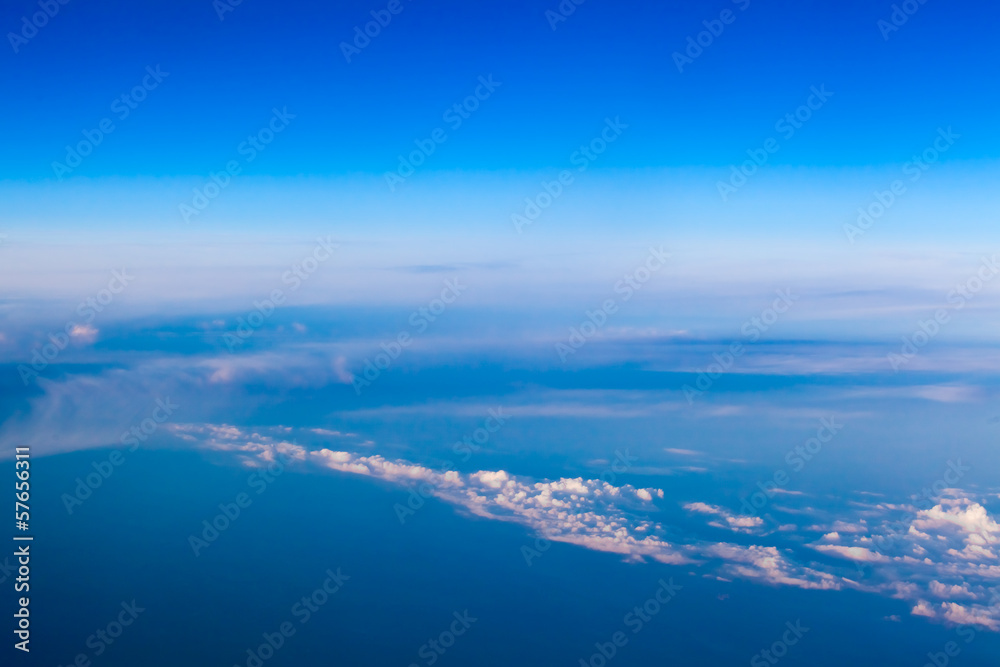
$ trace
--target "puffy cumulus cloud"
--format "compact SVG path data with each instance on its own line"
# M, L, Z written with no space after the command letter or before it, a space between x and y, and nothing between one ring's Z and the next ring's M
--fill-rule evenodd
M715 548L729 563L722 569L727 575L801 586L844 586L882 594L913 603L913 613L946 624L965 622L996 631L1000 622L1000 595L990 596L987 589L1000 583L1000 563L998 559L1000 527L981 502L968 492L941 484L932 499L920 501L921 507L905 502L866 503L847 500L839 510L787 507L787 515L823 514L834 520L805 526L798 531L812 550L835 559L800 566L790 562L790 557L782 551L763 551L766 547L751 547L743 557L747 564L735 565L741 555L732 548ZM727 509L704 503L688 503L683 506L689 512L720 517L729 516ZM770 530L781 523L778 519L768 516L756 540L777 535Z
M954 548L950 549L945 553L954 558L976 562L984 560L997 560L998 556L995 550L974 544L968 544L961 550Z
M422 494L434 496L483 518L520 523L549 540L573 544L590 549L618 554L631 561L653 560L670 564L697 563L707 559L724 561L721 566L728 575L774 584L814 589L839 589L844 583L839 577L795 564L773 546L747 546L696 541L680 544L665 540L666 527L644 515L656 511L653 500L664 497L663 489L616 486L602 480L575 478L536 481L501 470L464 473L446 469L436 470L413 462L387 459L381 456L326 448L307 450L296 445L308 462L337 471L368 476L417 488ZM208 440L208 446L251 456L262 456L284 444L259 433L242 433L230 426L196 426ZM758 517L737 516L723 508L703 503L687 503L688 511L723 517L725 526L742 533L763 523Z
M388 460L379 455L369 456L358 456L342 451L332 451L326 448L308 453L326 467L342 471L382 478L394 482L404 482L419 481L448 486L462 483L457 473L450 474L451 471L444 473L436 472L423 466Z
M226 424L198 424L180 423L165 425L165 429L183 441L196 444L200 447L233 454L246 466L253 467L272 463L279 459L305 461L309 452L307 447L295 441L290 441L284 438L294 430L286 427L264 427L254 430L249 430ZM348 434L322 429L300 429L297 434L308 437L318 430L323 432L324 440L334 436L346 440L357 439L356 434Z
M964 540L966 545L973 547L982 547L975 552L985 557L988 553L994 560L998 556L985 546L1000 543L1000 525L993 518L989 516L985 507L966 498L946 499L929 509L921 511L911 525L915 528L924 531L941 532L948 529L956 530Z
M279 427L242 429L230 425L172 425L176 435L206 447L235 454L247 465L262 465L279 457L311 466L380 479L443 500L475 516L520 524L547 539L619 555L630 561L653 560L670 564L689 564L707 568L710 576L723 580L742 579L768 584L820 590L852 589L889 596L912 603L911 614L947 624L965 623L1000 631L1000 594L990 595L988 586L1000 584L1000 567L984 550L995 542L997 524L981 505L960 491L948 491L925 510L895 503L850 503L826 524L793 525L790 538L800 547L803 541L817 553L835 558L803 560L803 549L790 549L770 517L739 516L724 507L697 501L681 505L687 512L712 518L710 524L752 537L755 544L716 542L703 538L667 539L670 529L654 519L656 500L665 497L662 489L621 486L583 477L537 480L498 469L464 473L358 451L358 437L336 431ZM806 507L798 513L807 517L817 512Z
M759 517L747 515L736 515L722 507L701 502L684 503L683 508L688 511L694 513L718 516L723 521L710 521L709 525L714 527L727 529L742 533L752 533L754 529L763 526L763 520Z
M952 599L964 598L971 599L977 599L976 595L970 591L967 584L961 584L947 585L935 580L929 582L928 589L939 598Z
M482 471L474 473L473 477L477 479L486 486L491 488L498 489L500 488L511 479L506 472L501 470L496 472ZM582 491L584 494L587 490L580 485Z
M717 514L721 513L721 509L716 506L711 505L701 502L691 502L683 504L683 508L691 512L707 514Z
M986 627L996 631L1000 630L1000 621L991 615L991 611L981 607L975 609L950 602L942 603L943 617L945 620L958 625L978 625Z
M759 580L772 584L788 585L808 589L829 589L838 590L851 582L838 576L796 564L787 559L775 546L747 546L725 543L709 545L705 550L705 555L724 560L723 572L734 577Z
M596 550L621 554L631 560L653 559L665 563L685 563L691 561L683 549L649 533L654 523L636 519L630 510L652 509L652 498L664 496L661 489L643 489L630 486L614 486L602 480L568 478L546 481L536 481L512 475L505 471L481 471L465 474L450 470L436 470L401 460L391 461L377 455L358 455L347 452L323 449L309 453L313 460L323 466L344 472L367 475L397 483L421 485L421 491L463 508L476 516L519 523L528 526L546 539L570 543Z
M824 536L809 546L817 551L851 560L857 565L859 575L864 574L867 587L914 603L912 613L946 623L969 623L997 631L1000 621L1000 596L996 596L986 605L961 605L991 598L986 589L1000 582L1000 565L998 561L1000 526L983 505L964 490L944 488L931 500L925 500L923 509L907 504L883 503L863 509L865 532L838 531L839 539L834 545ZM944 602L927 602L935 598Z
M974 625L996 631L1000 631L1000 620L996 618L995 608L989 608L981 606L966 606L953 602L942 602L937 607L924 600L920 600L911 610L911 614L937 620L956 625Z

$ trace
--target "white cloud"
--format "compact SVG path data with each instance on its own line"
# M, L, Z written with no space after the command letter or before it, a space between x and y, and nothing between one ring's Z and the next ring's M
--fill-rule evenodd
M937 615L928 602L921 600L911 609L911 614L931 618L933 618Z
M794 564L784 557L775 546L749 546L721 543L708 546L705 550L707 555L724 559L727 563L723 567L723 572L746 579L762 580L768 583L786 585L809 589L840 589L843 585L843 580L836 576Z
M929 590L937 597L947 599L963 598L972 599L976 599L976 595L969 591L967 584L961 584L947 585L933 579L928 586Z
M89 344L95 341L99 332L99 330L87 324L75 324L69 332L70 337L77 342Z
M544 538L616 554L634 562L649 559L665 563L698 565L712 568L710 576L813 589L852 588L911 601L913 614L945 623L965 622L1000 631L1000 606L963 606L956 601L976 601L984 592L983 583L1000 581L1000 564L990 564L988 548L996 536L997 525L983 507L958 490L947 491L930 510L917 511L900 504L848 506L847 512L827 526L790 526L795 534L821 532L821 541L810 545L814 550L844 559L851 564L795 562L793 551L765 542L782 534L777 525L768 528L760 517L738 515L724 507L695 500L681 505L686 512L711 517L709 525L755 536L755 544L735 544L688 537L684 540L667 539L668 529L655 520L654 498L664 498L663 489L615 485L584 477L536 480L498 469L469 472L432 468L409 461L327 448L311 448L286 441L291 429L276 427L259 434L227 425L174 426L175 432L213 448L232 452L251 465L274 460L279 453L310 465L371 477L418 489L423 496L434 496L476 516L521 524ZM808 506L800 513L813 517L816 511ZM316 429L302 429L315 437ZM937 598L939 607L927 600Z
M981 505L963 498L948 503L949 507L945 508L946 503L942 502L928 510L920 511L917 519L912 522L914 527L925 530L940 530L952 525L965 534L966 544L979 546L1000 543L1000 525L989 516L986 509Z
M683 508L690 512L704 514L720 516L724 519L725 523L714 521L708 524L714 527L727 528L735 532L748 533L763 525L763 521L760 517L745 515L735 515L731 512L721 507L700 502L684 503Z
M823 544L812 546L816 550L837 555L851 560L865 562L887 562L889 558L881 554L876 553L864 547Z
M982 609L974 609L957 604L958 603L942 603L943 615L944 619L952 623L960 625L978 625L986 627L995 631L1000 630L1000 622L988 615L987 611Z

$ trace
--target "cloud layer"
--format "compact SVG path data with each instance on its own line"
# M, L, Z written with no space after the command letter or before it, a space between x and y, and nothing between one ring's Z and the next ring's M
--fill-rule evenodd
M866 591L910 602L911 614L950 624L970 624L1000 632L1000 526L981 503L959 489L944 487L923 502L893 504L852 501L839 515L818 523L811 508L787 508L800 524L777 522L771 514L761 517L742 515L718 505L674 499L661 488L641 488L582 477L538 480L495 469L469 472L432 468L409 461L324 446L310 448L287 440L294 430L284 427L251 433L230 425L173 425L168 427L196 446L231 452L247 466L264 465L282 456L303 466L365 476L409 488L412 498L436 497L478 517L522 524L542 538L622 555L626 560L701 566L705 575L723 580L741 579L806 589ZM706 536L667 537L673 531L655 517L665 503L677 503L692 517L705 517L706 525L742 538L715 542ZM397 503L395 511L404 522L422 503Z

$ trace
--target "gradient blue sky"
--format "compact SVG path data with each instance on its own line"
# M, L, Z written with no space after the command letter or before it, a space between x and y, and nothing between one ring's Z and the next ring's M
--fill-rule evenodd
M140 81L146 67L159 65L170 75L76 173L82 177L202 175L220 168L245 136L263 125L275 105L297 114L294 124L246 173L272 176L380 173L395 165L396 155L440 125L443 111L472 92L478 76L492 74L503 86L434 155L429 170L534 170L563 165L570 151L594 134L605 116L619 116L631 125L628 139L601 159L602 168L726 166L773 134L774 122L803 103L811 86L825 84L836 97L772 159L774 164L801 166L857 166L898 163L924 146L939 126L953 126L967 138L947 159L994 159L1000 152L1000 136L994 119L998 84L988 74L1000 65L991 37L1000 9L988 3L928 3L886 41L875 24L892 13L891 2L752 2L741 12L742 2L586 2L553 31L544 15L558 2L403 2L403 11L348 65L338 47L383 4L367 2L302 2L286 4L243 2L220 21L210 1L69 3L24 46L2 50L6 132L0 178L33 181L53 178L50 163L63 155L65 146L109 114L110 102ZM670 56L727 8L737 19L680 75ZM5 32L17 30L36 2L5 2L0 21Z
M559 4L540 2L402 4L403 10L348 64L339 47L383 5L362 3L255 3L247 0L220 17L211 2L69 3L26 43L0 52L8 134L0 160L0 189L5 207L6 293L74 299L98 285L112 265L159 268L150 246L169 246L153 253L199 284L204 297L232 295L251 283L261 255L285 243L305 248L318 233L356 243L351 255L372 268L506 262L505 280L529 282L519 299L555 271L565 285L591 281L594 260L628 269L638 251L654 243L688 244L684 258L719 256L717 277L740 285L776 256L806 258L796 270L833 277L846 265L877 272L883 264L902 285L926 282L928 266L898 267L892 254L903 248L921 255L947 247L955 267L932 267L936 290L968 271L997 238L991 189L1000 147L994 113L998 84L986 74L999 64L989 31L998 10L991 5L928 3L886 40L877 24L892 15L891 3L626 3L585 2L553 30L545 14ZM936 138L939 128L953 128L961 137L858 244L848 245L842 228ZM571 163L573 152L598 134L609 116L629 127L523 235L515 234L509 218ZM720 199L717 183L770 137L779 137L781 148L728 202ZM390 193L383 175L440 126L449 136L405 184ZM205 212L186 223L177 210L234 158L243 170ZM52 165L106 117L116 127L70 175L57 180ZM680 74L671 57L725 10L736 19ZM274 108L287 109L297 117L250 163L237 147L268 122ZM441 115L491 74L502 85L456 130ZM823 86L835 94L788 140L774 124ZM158 66L170 74L123 120L111 103ZM223 257L231 276L199 276L188 247ZM17 32L35 3L5 4L0 25ZM369 302L398 300L399 290L379 289L377 279L353 295ZM888 289L882 278L859 274L855 281ZM533 254L540 270L533 274L518 265ZM66 242L94 252L60 253ZM579 256L580 249L601 250L601 260ZM343 299L329 290L312 301Z

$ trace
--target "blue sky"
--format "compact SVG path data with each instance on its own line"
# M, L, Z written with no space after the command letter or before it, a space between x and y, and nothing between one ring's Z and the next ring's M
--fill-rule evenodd
M8 2L0 13L6 134L0 157L0 454L23 444L52 465L40 512L47 527L82 550L106 546L96 516L144 527L122 542L120 580L102 597L60 556L42 598L93 601L60 614L63 641L48 643L45 660L69 665L94 615L134 595L150 600L154 623L108 653L106 664L132 664L157 635L184 631L167 593L130 565L149 562L205 597L202 621L228 617L199 651L205 661L239 663L242 647L282 619L284 582L308 588L303 572L329 567L327 553L359 572L356 589L339 599L354 625L318 624L283 659L334 655L360 660L374 636L383 661L412 662L427 631L420 600L434 597L435 615L487 598L483 634L445 658L488 664L501 642L554 600L561 620L529 642L538 662L572 664L620 626L618 609L662 576L687 578L670 624L623 649L616 664L649 664L675 646L692 663L736 664L771 644L771 628L809 612L817 629L788 664L831 664L842 647L867 642L875 665L904 643L915 665L960 630L976 629L965 664L994 655L1000 624L996 358L1000 241L996 223L998 162L996 8L979 3L909 2L602 2L276 2L213 0L45 4ZM201 560L188 535L277 457L287 457L294 484L269 494ZM298 567L247 605L242 584L274 575L270 536L297 506L309 509L285 536ZM77 510L66 494L119 450L127 462ZM537 570L522 562L520 547L542 538L555 545ZM416 494L427 504L412 524L393 509ZM714 641L703 619L720 619L734 631ZM745 504L782 475L759 513ZM467 578L449 583L448 566L470 559ZM402 584L393 608L376 578ZM179 406L164 419L149 417L164 399ZM509 596L528 587L538 599L525 605ZM182 646L162 659L193 664ZM437 548L450 555L443 565L423 557ZM390 639L373 627L403 627Z
M430 170L533 170L557 166L610 115L630 123L629 139L601 159L605 168L725 166L774 133L774 123L804 102L811 86L825 85L835 95L772 161L797 166L860 166L898 163L922 147L938 126L952 125L968 138L948 159L991 159L1000 149L991 111L997 98L996 86L983 74L998 66L989 31L998 9L980 3L926 3L886 41L876 23L891 16L891 3L676 3L584 3L553 31L545 15L559 3L531 2L425 4L404 0L401 12L348 64L339 47L382 6L361 2L273 4L242 2L220 20L210 2L67 4L27 43L5 50L2 84L8 92L9 135L0 168L1 178L34 181L53 178L51 163L65 154L65 146L109 116L117 129L75 173L80 176L189 176L219 169L245 135L260 128L276 105L297 115L292 127L247 172L271 176L383 173L416 140L441 125L444 111L473 92L478 77L492 75L502 84L435 154ZM681 74L671 57L727 9L734 19ZM149 65L169 74L125 120L111 111L111 102L141 82ZM12 32L37 5L31 2L6 3L1 22Z
M0 163L0 189L7 204L6 245L46 276L28 280L38 295L74 299L82 278L97 286L111 264L154 261L131 247L176 243L223 254L230 267L252 262L274 242L305 245L319 232L391 249L365 266L506 262L511 267L534 252L570 283L591 280L586 266L566 266L557 258L575 242L608 248L622 267L632 262L630 252L653 243L685 243L711 255L722 238L734 247L732 279L742 283L750 270L738 257L766 263L775 254L811 256L822 246L844 251L802 269L836 274L838 266L860 261L871 268L901 246L918 253L947 244L952 256L989 250L976 243L995 239L992 202L984 185L995 177L998 148L992 111L996 88L983 74L997 64L987 31L991 6L925 4L892 33L878 27L894 10L876 3L669 3L662 5L583 3L563 21L551 23L557 3L420 4L408 2L349 63L340 48L382 8L361 3L272 5L247 1L221 13L208 2L95 5L68 3L25 43L16 38L0 80L7 90L10 131ZM907 189L871 232L850 245L844 228L899 178ZM511 220L564 171L581 168L563 194L521 235ZM59 257L59 273L48 271L50 233L102 246L102 251ZM252 279L236 271L228 278L200 279L204 296L235 293ZM435 148L403 183L385 181L420 145ZM608 118L626 128L598 154L582 159L580 149L599 139ZM1 20L14 34L37 5L11 2ZM707 47L679 72L673 58L701 34ZM926 266L890 269L903 285L922 280ZM75 167L68 167L67 149L96 140L103 137ZM921 158L944 131L959 136L943 151ZM268 131L277 109L281 129L257 148L248 139ZM399 294L372 286L363 299L383 303ZM226 183L217 197L204 197L214 178ZM476 108L457 117L453 107L469 99ZM743 185L733 168L753 169ZM910 180L915 157L927 166ZM813 89L833 93L818 104Z

